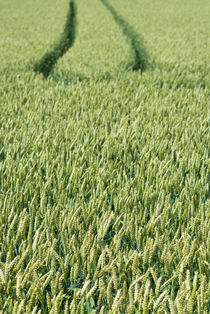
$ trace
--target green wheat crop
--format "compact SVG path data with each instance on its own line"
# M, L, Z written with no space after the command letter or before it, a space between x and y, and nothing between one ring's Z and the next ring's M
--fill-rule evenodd
M74 45L57 58L47 76L34 71L34 65L48 52L63 45L70 17L68 0L0 0L0 313L22 314L63 313L68 314L169 313L174 314L209 313L210 286L209 281L210 262L209 255L210 234L209 187L209 59L209 13L207 0L105 0L75 0L77 32L73 34ZM144 64L153 65L137 69L135 47L144 42Z

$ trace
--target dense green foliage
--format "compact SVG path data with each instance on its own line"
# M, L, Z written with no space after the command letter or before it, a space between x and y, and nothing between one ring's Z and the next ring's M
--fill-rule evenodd
M190 313L209 313L209 197L208 137L209 27L208 0L77 0L77 31L74 45L58 60L48 78L34 71L34 66L45 54L56 46L65 26L69 4L68 0L0 0L0 279L0 313ZM151 65L143 71L133 71L136 59L135 46L139 39Z

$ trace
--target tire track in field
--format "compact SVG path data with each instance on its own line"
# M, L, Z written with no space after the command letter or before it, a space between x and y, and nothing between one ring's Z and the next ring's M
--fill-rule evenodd
M48 77L53 68L58 60L60 58L67 52L69 48L73 46L76 36L76 5L74 1L75 0L71 0L69 4L69 9L63 33L59 41L51 51L45 53L43 57L34 66L34 71L37 72L41 73L45 76L43 77Z
M127 23L117 12L110 3L106 0L100 0L103 4L109 11L112 15L117 24L119 25L122 30L124 34L130 42L130 44L135 56L133 68L134 71L140 70L144 72L149 65L149 56L145 47L142 40L139 35L132 27L132 26Z

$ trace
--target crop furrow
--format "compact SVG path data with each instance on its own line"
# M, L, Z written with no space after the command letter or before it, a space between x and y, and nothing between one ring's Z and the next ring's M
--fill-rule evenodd
M143 41L137 32L133 29L131 25L130 25L121 17L110 3L106 0L100 0L109 11L112 15L117 24L119 25L122 30L124 34L130 42L130 44L135 56L133 67L133 70L136 71L138 70L145 71L147 67L148 67L150 63L149 60L149 56L147 51L143 43Z
M71 0L69 4L69 9L63 33L59 41L51 51L45 53L43 57L41 58L39 62L34 65L34 71L37 72L41 73L46 77L48 77L59 58L61 58L68 50L70 48L73 46L76 36L76 5L74 1L75 0Z

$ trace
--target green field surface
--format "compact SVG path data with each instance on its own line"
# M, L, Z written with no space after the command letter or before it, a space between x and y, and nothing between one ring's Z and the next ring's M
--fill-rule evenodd
M208 314L210 310L210 271L209 150L210 14L209 0L70 0L52 0L0 0L0 313L16 314L73 313L117 314L124 313L145 314L155 313L188 314L195 313Z

